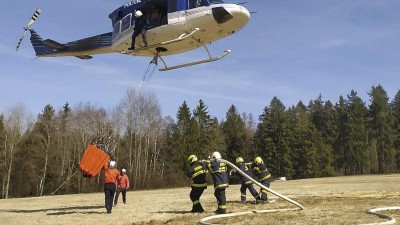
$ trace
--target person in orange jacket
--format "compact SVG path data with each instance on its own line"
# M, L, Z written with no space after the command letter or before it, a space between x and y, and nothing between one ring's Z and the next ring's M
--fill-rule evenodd
M122 191L122 195L123 203L126 204L126 192L128 188L129 190L129 179L126 173L126 169L123 168L121 171L122 173L123 174L119 176L117 182L117 190L116 195L114 201L114 206L117 205L119 196Z
M112 210L114 195L116 190L116 186L117 180L120 175L120 173L117 168L116 170L116 165L115 161L112 160L105 164L103 168L105 172L104 178L104 182L105 202L105 206L108 214L110 214Z

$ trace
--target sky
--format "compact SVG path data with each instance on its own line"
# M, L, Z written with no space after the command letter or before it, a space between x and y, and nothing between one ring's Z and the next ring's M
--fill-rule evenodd
M241 113L252 113L257 119L275 95L287 108L301 101L306 104L320 95L324 101L338 102L340 95L345 97L354 89L368 106L370 104L368 93L373 86L382 85L391 101L400 88L400 1L396 0L248 0L244 6L253 13L248 24L239 32L229 37L215 42L207 47L215 57L228 48L233 52L221 61L165 72L155 72L150 80L141 86L141 81L151 58L113 54L96 55L90 60L81 60L74 57L36 58L27 34L17 53L15 49L23 30L35 10L41 7L42 13L32 27L43 39L51 39L63 43L112 31L108 14L129 1L113 0L1 0L0 6L3 10L0 16L1 25L0 38L0 114L20 103L36 115L49 103L58 111L67 102L73 107L81 103L87 103L110 110L117 106L131 88L155 93L161 107L162 115L175 117L179 107L185 100L192 111L202 99L208 107L209 114L223 120L228 109L233 103ZM203 48L194 51L164 58L171 65L204 59L207 55ZM243 0L232 0L224 2L239 3Z

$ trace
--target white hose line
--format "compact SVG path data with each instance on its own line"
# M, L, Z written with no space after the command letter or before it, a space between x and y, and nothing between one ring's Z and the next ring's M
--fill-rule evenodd
M295 211L302 210L299 208L289 208L287 209L278 209L262 210L258 210L241 212L225 214L220 214L207 217L201 219L199 222L202 225L217 225L215 224L206 222L213 219L222 218L239 216L251 214L268 213L276 212Z
M390 224L394 224L396 223L396 219L391 217L377 212L381 211L396 210L400 210L400 206L396 206L394 207L390 207L376 208L368 210L367 213L370 214L377 216L383 219L389 219L389 221L376 223L360 224L361 225L379 225Z
M281 198L297 206L303 210L304 208L302 205L295 201L277 192L276 192L269 188L263 185L248 175L233 164L230 162L226 160L222 159L220 159L221 162L225 162L226 163L231 167L233 168L242 175L254 182L255 184L263 189L264 189Z
M219 159L218 161L227 163L229 166L233 168L242 175L254 182L256 185L270 192L278 197L283 199L297 206L299 208L279 209L259 210L251 211L239 212L235 213L223 214L215 215L203 218L198 222L203 225L212 225L212 223L210 223L206 222L206 221L214 219L221 218L239 216L250 214L265 213L277 212L288 211L292 211L303 210L304 208L302 205L295 201L279 193L274 191L271 189L266 187L251 177L249 176L232 163L228 161L223 159Z

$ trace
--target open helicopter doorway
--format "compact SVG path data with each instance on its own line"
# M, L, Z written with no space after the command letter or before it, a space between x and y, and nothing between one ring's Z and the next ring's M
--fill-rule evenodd
M168 11L168 1L162 0L151 0L142 7L139 8L146 17L149 21L150 27L150 29L169 24L168 23L168 15L167 17Z

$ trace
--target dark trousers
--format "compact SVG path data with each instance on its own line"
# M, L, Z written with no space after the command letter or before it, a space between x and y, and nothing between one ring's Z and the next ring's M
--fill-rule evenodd
M113 204L114 196L116 190L116 186L115 183L107 183L104 185L105 201L105 205L107 212L107 213L111 213Z
M114 205L117 205L119 196L122 191L122 195L123 203L126 204L126 188L119 188L121 187L117 188L117 189L114 201Z
M266 201L267 199L267 195L268 191L264 189L261 188L260 191L260 199ZM268 178L267 180L260 182L260 183L268 188L270 187L270 181Z
M200 202L200 198L202 194L204 191L205 187L192 187L190 194L190 198L193 204L192 211L190 212L204 212L204 210Z
M214 196L216 197L218 204L218 209L222 210L226 210L226 203L225 188L217 188L216 190L215 188Z
M146 47L147 45L147 40L146 33L146 29L143 28L143 29L134 30L134 32L132 36L132 42L131 47L134 48L135 48L135 41L136 37L140 34L142 35L143 42Z
M257 199L258 197L258 193L255 189L252 183L247 183L249 184L242 183L240 190L241 194L241 201L244 202L246 201L246 191L248 188L253 197Z

